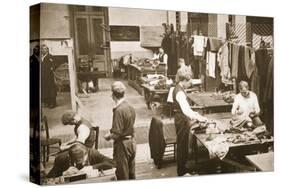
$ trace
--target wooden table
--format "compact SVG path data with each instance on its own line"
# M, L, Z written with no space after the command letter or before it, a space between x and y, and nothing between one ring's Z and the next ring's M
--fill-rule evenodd
M163 104L167 98L169 91L169 89L155 89L155 87L151 85L147 84L143 84L141 85L144 91L144 95L147 105L148 109L151 109L151 104L155 98L155 95L159 95L160 97L160 102ZM191 88L186 89L187 94L188 93L197 91L201 90L199 89L201 88L196 86Z
M229 149L227 156L221 160L218 157L219 161L219 162L223 162L239 168L241 169L248 170L254 170L249 168L249 167L242 164L238 161L236 161L228 157L234 155L245 156L254 152L261 152L268 151L268 148L273 145L273 137L269 138L271 139L264 139L260 140L258 139L250 141L237 143L228 143ZM204 133L197 134L195 133L191 135L193 135L193 148L194 156L196 163L198 160L198 145L197 141L201 143L208 151L211 149L207 143L207 138L211 135ZM217 120L217 126L218 126L222 127L219 129L224 130L231 125L229 123L230 119L227 114L228 113L223 113L224 117L223 116L221 120ZM221 137L226 138L230 136L234 136L239 134L237 133L220 133L216 134L212 134L213 138L216 138ZM218 117L217 113L215 116L211 115L210 115L206 117L214 119Z
M269 153L264 153L253 155L247 155L246 158L249 162L255 166L257 170L262 171L273 171L274 169L274 152L267 152Z
M147 75L148 74L165 74L165 69L161 67L156 68L150 67L139 66L135 64L129 64L128 67L128 84L137 90L140 95L143 95L143 90L141 85L140 78Z
M206 92L202 93L192 93L188 94L188 98L191 106L198 106L202 108L204 115L205 113L216 112L228 112L231 110L232 104L233 103L228 103L223 100L223 98L222 94L218 94L214 92Z

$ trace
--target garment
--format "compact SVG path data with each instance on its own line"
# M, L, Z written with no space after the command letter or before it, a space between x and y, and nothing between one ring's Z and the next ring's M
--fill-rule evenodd
M46 56L42 58L41 67L41 96L42 102L47 104L48 105L56 105L56 100L57 90L55 82L54 74L55 66L55 61L52 55L48 54Z
M251 91L249 91L249 97L247 98L243 97L240 93L235 96L233 106L232 104L232 109L231 111L232 115L237 115L237 110L244 112L240 115L238 116L247 117L248 117L251 112L260 113L260 109L258 101L256 94Z
M215 72L216 64L216 53L209 51L207 51L206 58L206 75L210 76L208 77L216 78Z
M35 89L39 87L40 73L40 61L39 57L34 54L31 56L30 57L30 106L31 110L34 110L38 108L40 102L40 98L39 100L40 94L39 89Z
M238 64L239 52L240 46L236 44L232 44L232 58L231 71L231 75L233 78L237 78L238 76Z
M254 49L253 49L249 47L245 47L245 68L247 77L250 79L251 76L254 71L256 66L255 61L255 53Z
M83 143L89 148L92 148L95 143L96 136L95 131L91 128L93 128L90 122L83 118L81 124L75 126L74 131L75 134L77 138L76 141Z
M223 41L217 38L208 38L206 44L206 49L209 51L214 52L218 52L219 48L223 45Z
M134 126L136 114L134 108L127 103L126 101L122 101L121 103L116 106L113 110L113 118L112 127L110 131L114 136L113 157L116 162L116 175L118 180L135 179L135 161L136 147L136 143L134 138ZM132 138L125 138L129 136Z
M163 122L160 120L154 117L153 117L151 121L150 127L149 130L149 142L151 157L154 161L154 163L159 169L161 166L163 157L165 150L165 142L163 130Z
M220 68L220 72L221 78L222 83L227 84L233 83L232 82L231 77L231 73L229 65L229 56L228 58L229 53L228 44L226 43L219 49L218 56L218 64Z
M239 51L238 66L238 73L237 82L239 83L241 81L245 81L249 83L249 78L247 76L245 65L245 46L240 46Z
M192 66L183 65L178 69L175 80L176 83L180 81L179 80L178 75L179 71L183 71L187 73L187 75L189 75L191 79L193 77L193 73L191 67Z
M175 114L174 119L177 137L177 172L178 176L183 176L186 172L187 174L187 167L186 167L188 160L191 156L189 156L190 140L192 139L190 136L190 129L193 123L192 119L193 120L200 119L200 115L196 112L192 111L187 101L187 95L180 83L178 83L173 91L173 97Z
M70 166L75 166L75 165L71 159L68 151L65 151L61 153L55 158L54 165L50 171L47 176L47 178L53 178L57 177L62 176L63 172L67 170ZM89 149L88 154L87 164L85 165L92 165L94 169L105 170L115 167L115 164L113 160L103 155L96 150L94 149Z
M206 46L207 42L207 38L203 36L195 35L194 36L193 51L194 56L203 56L204 49Z

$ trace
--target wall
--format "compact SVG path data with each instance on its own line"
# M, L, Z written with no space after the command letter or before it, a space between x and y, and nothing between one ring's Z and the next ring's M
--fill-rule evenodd
M167 11L157 10L134 9L122 8L114 8L109 7L109 25L117 25L140 26L161 26L162 24L167 22ZM137 57L152 57L153 54L151 49L141 47L140 41L125 42L121 41L111 41L110 46L111 44L111 59L118 58L123 55L130 53ZM175 12L169 12L169 23L175 23Z
M228 15L226 14L218 14L217 17L218 30L217 31L217 36L220 38L226 39L226 23L228 23Z

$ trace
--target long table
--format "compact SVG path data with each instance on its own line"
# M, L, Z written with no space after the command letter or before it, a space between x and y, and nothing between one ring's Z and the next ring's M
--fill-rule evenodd
M141 84L140 78L147 75L148 74L165 74L165 68L161 67L153 68L154 67L149 67L139 66L135 64L129 64L128 67L128 84L137 90L140 95L143 95L143 90Z
M188 94L188 98L191 106L195 106L200 107L203 111L204 114L212 112L229 112L231 108L232 104L233 103L228 103L223 100L223 98L222 94L220 94L213 92L205 92L201 93L192 93Z
M274 152L267 152L269 153L265 153L253 155L247 155L246 158L249 162L255 166L258 171L273 171L274 169Z
M238 161L233 160L230 156L241 155L245 157L245 156L250 154L255 153L267 152L269 147L273 145L274 140L272 136L270 139L258 139L244 142L236 143L228 143L228 145L229 149L227 154L224 158L220 159L218 155L216 158L220 161L245 170L254 170L250 168L249 167L242 164ZM209 151L210 151L212 146L207 142L209 142L208 138L210 138L210 134L202 133L194 133L192 134L193 138L193 146L194 158L197 163L198 159L198 142L199 142ZM217 126L221 126L221 129L224 130L231 125L229 125L230 118L231 116L226 113L223 113L223 116L221 120L216 120L217 124ZM218 133L216 134L212 134L213 140L217 138L227 138L231 136L232 137L240 134L238 133ZM213 119L213 120L218 118L220 116L217 114L213 114L211 115L207 115L207 117Z

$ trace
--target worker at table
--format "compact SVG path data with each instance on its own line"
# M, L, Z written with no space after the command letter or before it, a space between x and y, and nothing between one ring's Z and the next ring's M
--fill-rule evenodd
M190 129L193 124L198 121L201 122L206 122L208 118L202 117L199 113L192 110L188 102L187 95L185 91L186 88L190 87L190 82L189 82L191 75L184 69L180 69L177 74L179 81L176 86L173 92L174 109L175 113L174 118L175 125L177 137L177 172L178 176L183 176L188 172L188 168L186 167L189 157L188 153L189 149L189 143L191 139L189 136Z
M79 172L83 171L83 168L88 166L92 166L94 168L92 169L105 170L112 169L115 165L114 161L111 159L103 155L96 150L92 148L93 149L88 149L86 146L81 143L78 142L71 146L69 150L65 151L59 155L55 158L54 165L46 177L49 178L55 178L64 175L73 175Z
M239 93L234 97L234 101L231 112L233 116L233 120L232 121L233 125L237 125L237 126L242 123L247 123L248 126L252 126L253 123L256 126L264 125L259 116L260 110L260 109L257 97L255 93L249 90L249 86L247 82L245 81L241 81L238 86L240 93Z
M159 48L159 52L158 54L154 54L153 60L155 60L159 61L159 65L164 65L165 67L165 75L167 75L168 63L167 65L168 59L168 55L165 53L163 48L161 47Z
M113 83L111 88L112 92L112 98L115 103L115 106L113 110L113 116L112 127L109 132L104 137L107 141L112 140L114 141L113 148L113 157L116 162L116 174L117 180L135 179L135 164L136 146L136 142L134 136L134 125L136 116L135 109L125 101L125 93L126 87L121 81L117 81Z
M179 58L178 64L178 68L179 67L176 75L175 82L177 83L179 82L178 73L178 72L182 70L187 72L188 76L189 74L191 78L193 77L193 73L190 64L188 67L185 63L185 60L183 58Z

